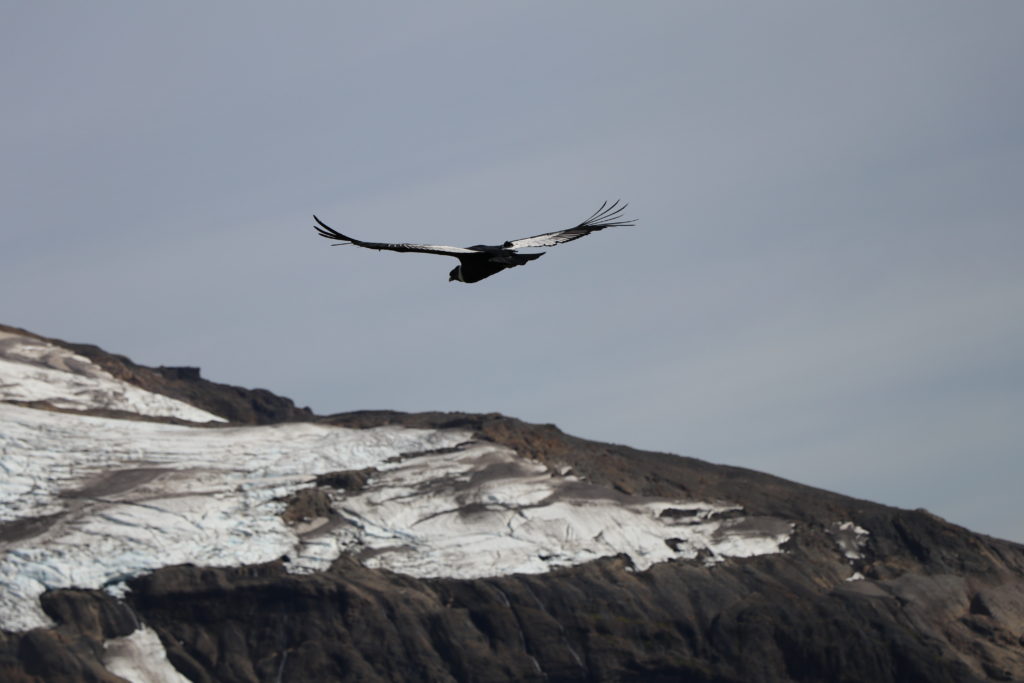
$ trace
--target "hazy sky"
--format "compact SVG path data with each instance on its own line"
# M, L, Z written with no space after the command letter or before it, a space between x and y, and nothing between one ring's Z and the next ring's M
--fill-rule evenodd
M902 507L922 507L976 530L1024 542L1024 41L1024 2L593 2L47 3L7 1L0 11L0 218L0 321L66 340L95 343L147 365L199 365L210 380L272 389L322 413L361 409L497 411L585 437L753 468L825 488ZM608 199L625 198L639 227L610 230L550 250L542 259L471 286L446 281L452 258L330 247L312 231L311 213L360 239L465 245L497 242L573 225Z

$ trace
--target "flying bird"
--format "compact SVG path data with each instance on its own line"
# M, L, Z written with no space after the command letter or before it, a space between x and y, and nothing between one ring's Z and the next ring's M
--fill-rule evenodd
M568 242L605 228L635 226L635 220L622 220L621 216L627 205L616 201L609 206L607 201L591 216L574 227L524 238L507 241L500 245L477 245L465 248L446 246L393 243L367 242L347 236L331 228L314 215L314 219L318 225L314 226L320 236L336 241L336 245L353 245L371 249L444 255L456 257L461 263L450 272L449 281L474 283L509 268L523 265L542 256L545 252L530 254L519 254L518 249L546 247Z

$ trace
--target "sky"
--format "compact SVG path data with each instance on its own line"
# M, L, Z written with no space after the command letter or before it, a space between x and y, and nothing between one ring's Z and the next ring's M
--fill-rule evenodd
M198 365L208 380L273 390L321 413L368 409L498 412L589 438L749 468L902 508L923 508L974 530L1024 543L1024 130L1024 4L1011 2L546 2L44 3L10 0L0 6L0 322L65 340L92 343L146 365ZM575 225L606 200L626 200L637 227L610 229L549 250L543 258L475 284L449 283L450 257L332 248L312 231L312 214L362 240L456 245L494 243Z

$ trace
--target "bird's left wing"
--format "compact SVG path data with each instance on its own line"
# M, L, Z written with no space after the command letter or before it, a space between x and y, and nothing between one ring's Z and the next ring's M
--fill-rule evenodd
M577 239L590 233L612 227L635 226L635 220L630 219L622 220L621 216L628 204L619 205L619 200L617 200L609 206L606 202L590 217L575 227L505 242L502 247L506 249L515 249L545 247L552 246Z
M364 241L349 237L329 227L314 215L314 219L318 225L314 226L320 236L337 241L337 244L351 245L380 250L387 250L399 252L414 252L457 256L461 254L479 253L476 250L456 247L435 245L424 245L401 243L381 243Z

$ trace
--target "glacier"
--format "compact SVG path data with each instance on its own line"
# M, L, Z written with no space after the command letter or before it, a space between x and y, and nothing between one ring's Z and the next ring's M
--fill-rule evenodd
M587 481L565 466L551 467L463 429L416 429L393 425L361 430L310 422L255 426L228 426L208 413L124 383L70 351L36 339L7 335L0 342L0 628L14 632L52 625L38 603L43 591L67 588L101 589L123 598L130 578L170 565L235 566L280 560L293 574L323 571L344 553L368 566L420 577L476 578L521 573L540 573L609 556L626 556L635 572L663 561L690 560L713 564L729 558L778 553L792 534L792 524L776 518L752 517L728 502L632 496ZM286 510L297 493L311 489L330 504L322 517L289 520ZM114 407L147 416L176 416L206 425L182 425L80 414L87 407ZM125 666L153 647L145 632L111 647L113 667ZM365 473L361 485L343 488L317 483L319 475L356 470ZM41 409L9 402L43 401L53 409Z

